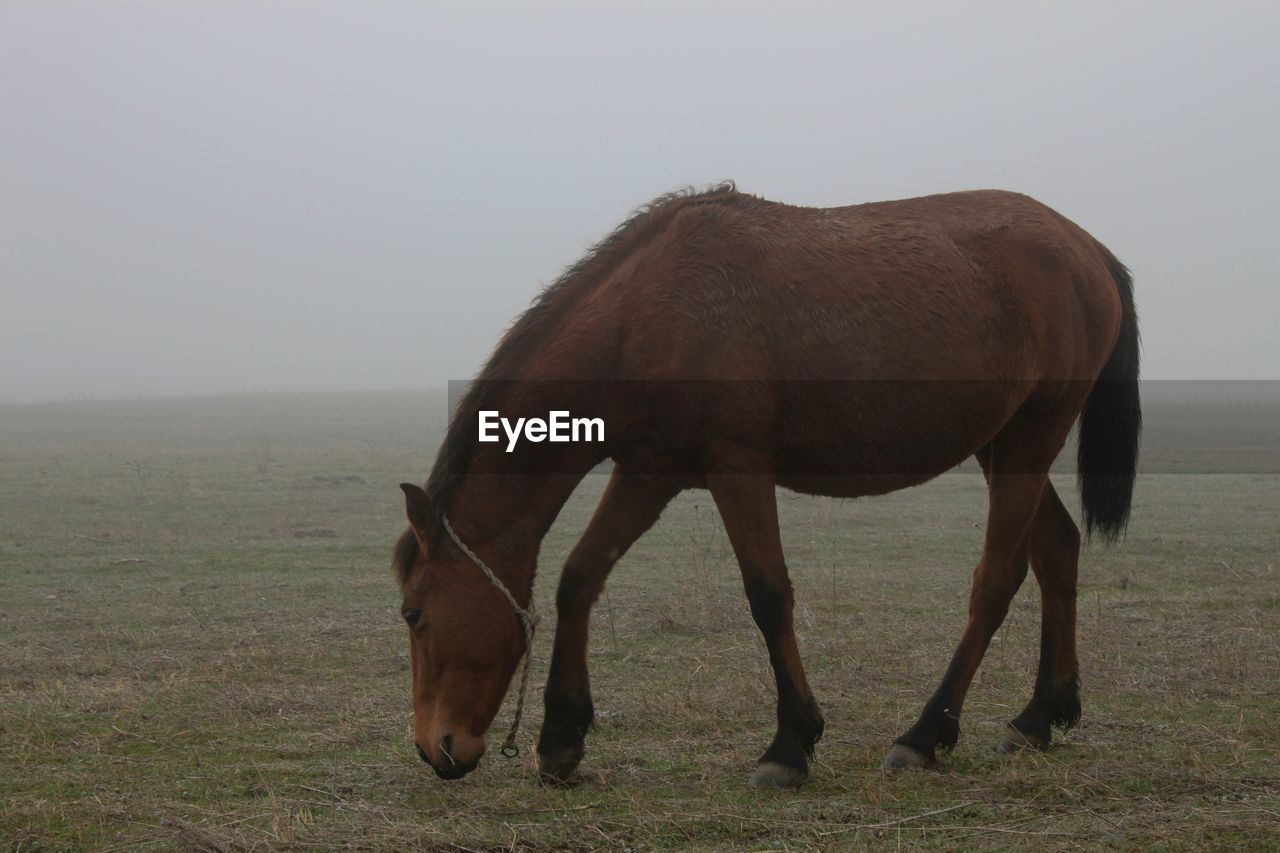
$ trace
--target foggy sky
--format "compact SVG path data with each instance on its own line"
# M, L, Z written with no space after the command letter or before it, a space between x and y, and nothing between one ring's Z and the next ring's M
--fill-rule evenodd
M1063 3L866 4L616 3L60 2L0 1L0 400L154 396L236 391L438 387L476 371L507 324L539 290L637 205L670 189L734 178L742 190L793 203L830 206L986 186L1026 191L1076 220L1134 269L1148 376L1156 378L1278 378L1277 228L1280 54L1273 47L1280 12L1274 3Z

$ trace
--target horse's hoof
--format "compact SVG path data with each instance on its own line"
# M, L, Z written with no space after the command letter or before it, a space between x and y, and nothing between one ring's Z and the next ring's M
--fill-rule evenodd
M1049 741L1032 734L1020 731L1010 723L1006 727L1004 736L997 748L997 752L1006 754L1020 752L1026 750L1043 751L1049 748Z
M803 770L770 761L759 763L749 778L749 784L754 787L775 788L790 788L797 787L806 781L808 773Z
M895 743L885 758L882 764L882 769L887 772L893 772L910 769L930 769L936 765L936 760L932 757L924 754L905 744Z
M539 778L543 783L553 785L565 785L571 783L585 750L581 746L564 748L548 754L538 753L538 764Z

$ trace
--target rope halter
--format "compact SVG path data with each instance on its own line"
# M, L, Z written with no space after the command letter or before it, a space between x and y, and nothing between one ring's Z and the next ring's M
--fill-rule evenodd
M509 731L500 751L506 758L514 758L520 753L516 740L523 712L532 657L534 635L538 621L531 593L529 608L522 608L509 589L480 557L463 543L454 530L446 516L442 514L441 519L445 530L462 553L472 561L507 600L521 621L525 635L525 648L523 654L523 664L516 707Z

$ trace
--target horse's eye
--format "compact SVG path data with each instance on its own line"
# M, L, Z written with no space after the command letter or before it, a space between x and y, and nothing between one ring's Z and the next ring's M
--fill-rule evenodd
M403 616L410 628L415 627L419 622L421 615L421 609L413 609L415 610L404 611Z

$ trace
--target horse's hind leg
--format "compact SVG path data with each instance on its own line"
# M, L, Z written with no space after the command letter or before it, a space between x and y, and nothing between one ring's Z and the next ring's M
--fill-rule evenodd
M708 485L724 523L741 570L752 615L764 637L775 676L778 698L776 736L757 764L750 781L758 786L783 787L797 786L808 777L808 760L825 726L822 715L808 685L793 629L793 592L782 552L773 477L754 475L723 475L708 478Z
M1024 580L1027 571L1028 535L1047 480L1047 469L1061 443L1054 436L1039 449L1016 439L1029 433L1027 423L1020 429L1008 429L998 437L985 464L989 480L989 510L983 553L974 574L967 621L962 637L938 689L926 704L917 722L897 740L883 763L886 770L933 765L936 746L952 749L959 737L959 718L966 693L993 635L1003 621L1010 602Z
M1032 698L1024 710L1009 724L999 749L1005 752L1026 748L1047 748L1052 724L1068 729L1077 722L1080 714L1078 667L1076 652L1076 594L1080 537L1079 530L1051 484L1047 482L1029 539L1031 565L1041 590L1042 626L1039 667Z
M586 660L590 608L601 592L611 568L630 546L655 523L680 486L665 480L634 475L616 467L592 519L564 566L557 592L557 623L553 654L544 698L545 714L537 748L540 773L545 781L566 782L583 757L585 735L594 717Z

